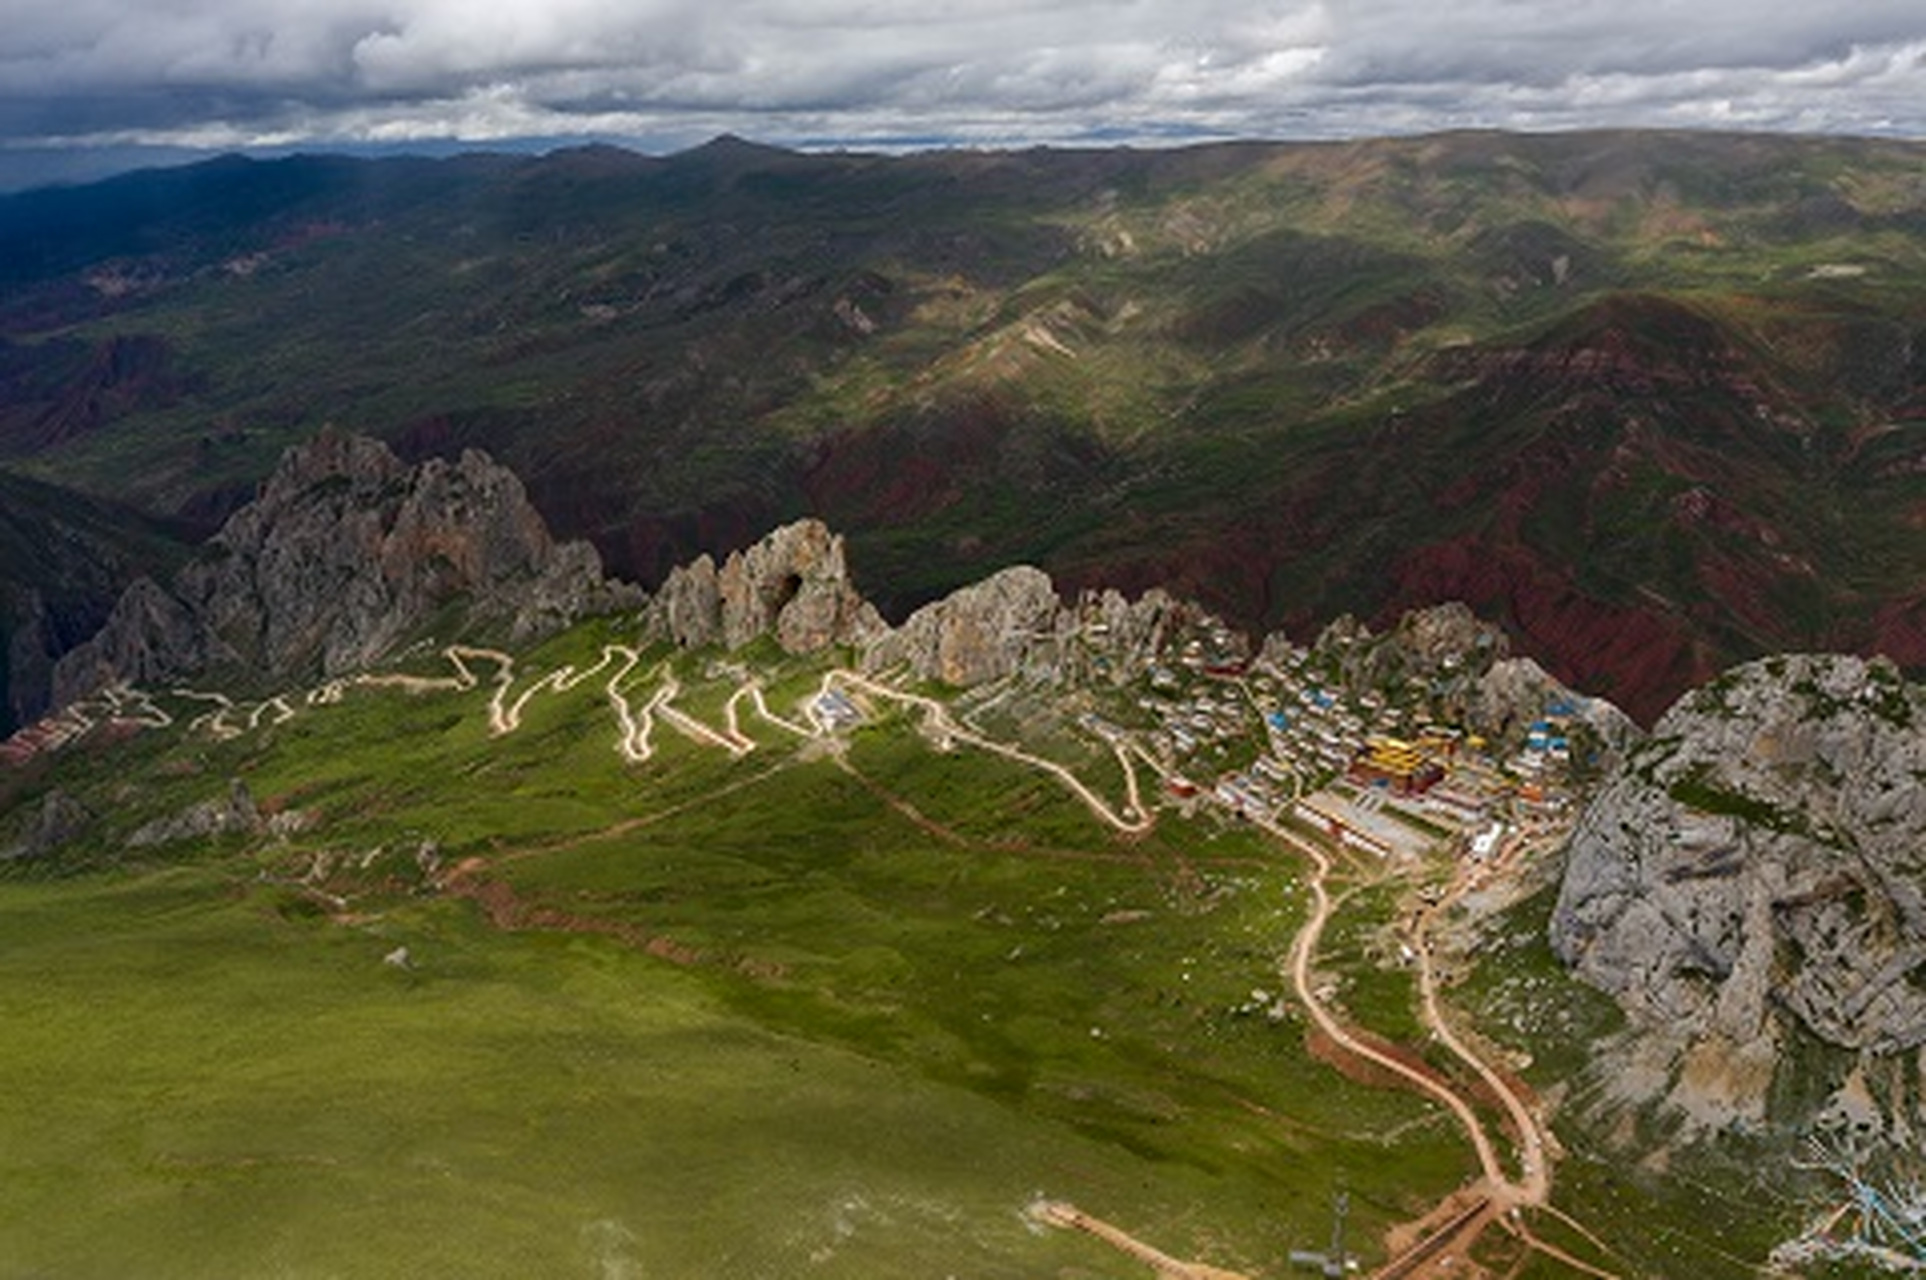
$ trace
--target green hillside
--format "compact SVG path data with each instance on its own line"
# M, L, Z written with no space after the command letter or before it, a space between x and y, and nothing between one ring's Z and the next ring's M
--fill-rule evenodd
M1188 1254L1251 1269L1322 1233L1333 1187L1350 1187L1361 1232L1413 1213L1468 1172L1463 1147L1410 1096L1349 1085L1305 1052L1301 1030L1234 1013L1253 986L1276 985L1275 952L1295 924L1294 867L1250 832L1176 821L1138 842L1112 837L1061 790L991 756L932 756L907 721L858 733L845 762L775 740L740 760L668 733L647 765L623 765L598 687L534 702L517 734L489 737L484 694L365 692L229 742L159 729L3 776L16 798L55 785L101 817L86 839L0 885L8 1078L50 1082L0 1108L10 1187L0 1241L13 1262L51 1274L301 1271L404 1276L430 1265L471 1275L593 1274L616 1258L649 1275L935 1274L1118 1274L1102 1246L1025 1223L1037 1195L1071 1199ZM138 826L223 789L241 777L268 813L312 812L316 826L278 841L204 840L127 850ZM531 671L592 657L600 635L578 634L529 658ZM723 692L694 662L681 706L710 720ZM816 683L813 667L770 671L777 707Z
M0 450L32 472L207 523L239 501L286 444L329 422L382 434L413 455L483 445L520 472L560 533L591 536L614 567L648 585L698 550L737 546L782 519L813 512L849 534L872 593L895 612L1011 560L1034 559L1068 581L1173 585L1255 626L1313 627L1344 611L1385 619L1413 605L1465 597L1558 671L1649 718L1695 677L1768 648L1849 647L1926 663L1925 422L1926 206L1917 144L1658 132L1522 136L1468 133L1405 140L1127 151L802 156L729 139L662 161L598 147L530 159L231 162L1 200Z
M1256 1278L1286 1275L1288 1251L1325 1244L1333 1195L1348 1194L1351 1247L1369 1264L1387 1257L1386 1230L1424 1215L1479 1170L1456 1120L1379 1072L1339 1070L1281 969L1310 906L1309 865L1290 844L1220 810L1157 798L1155 827L1112 822L1037 761L1065 768L1111 805L1127 790L1117 759L1068 713L1090 699L1012 690L956 707L1032 757L946 740L911 701L858 694L863 722L832 736L800 725L834 658L784 658L766 641L738 653L625 653L621 632L593 623L516 658L505 685L474 655L470 680L425 653L396 676L223 707L205 691L155 694L69 743L0 765L0 850L61 814L59 840L0 860L0 1061L16 1087L0 1109L9 1194L0 1210L0 1254L34 1274L466 1274L1139 1276L1140 1267L1095 1239L1038 1221L1039 1201L1070 1202L1169 1253ZM1608 1136L1567 1127L1553 1214L1529 1215L1553 1246L1633 1274L1743 1275L1809 1206L1768 1161L1721 1194L1683 1165L1674 1177L1606 1162ZM1343 857L1329 883L1340 913L1317 946L1316 969L1348 1021L1446 1081L1459 1073L1417 1019L1414 980L1388 940L1414 886L1452 874L1448 856L1394 871ZM1618 1016L1549 961L1540 895L1513 921L1467 1001L1541 1091L1568 1081ZM1477 1247L1484 1264L1564 1274L1495 1229Z

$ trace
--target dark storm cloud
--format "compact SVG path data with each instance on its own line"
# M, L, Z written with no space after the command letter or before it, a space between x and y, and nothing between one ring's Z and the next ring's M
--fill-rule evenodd
M1026 0L488 0L11 0L0 60L0 143L10 147L96 145L258 146L597 135L690 140L728 128L768 138L889 142L903 138L1009 142L1221 134L1349 134L1473 125L1539 127L1608 124L1715 125L1926 133L1926 8L1911 0L1785 6L1756 0L1579 0L1275 0L1083 0L1043 5Z

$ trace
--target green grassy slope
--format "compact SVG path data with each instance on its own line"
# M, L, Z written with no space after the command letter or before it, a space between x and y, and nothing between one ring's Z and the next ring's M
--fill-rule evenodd
M1334 1189L1350 1189L1359 1240L1419 1210L1471 1171L1456 1134L1411 1096L1350 1084L1306 1053L1301 1025L1235 1012L1255 986L1277 987L1276 960L1301 910L1294 864L1244 830L1171 820L1145 841L1115 838L1055 785L980 753L938 755L893 717L856 735L846 770L754 723L764 748L738 761L665 732L648 764L622 765L607 704L594 684L531 704L522 730L488 739L483 695L365 690L229 742L151 730L113 747L99 741L6 776L14 821L55 785L101 816L55 863L16 866L0 885L0 1062L15 1085L0 1110L9 1195L0 1217L0 1252L46 1275L417 1274L427 1265L471 1275L599 1274L621 1262L647 1275L1130 1275L1128 1264L1088 1238L1032 1228L1022 1211L1037 1193L1070 1200L1181 1255L1271 1275L1285 1250L1320 1240ZM242 777L267 811L314 810L320 825L282 841L227 838L128 851L131 829L224 789ZM529 668L592 656L602 637L591 629L555 641ZM425 892L424 841L442 871L481 858L444 892ZM780 704L810 685L812 670L794 666L771 689ZM716 700L694 660L681 706ZM409 969L382 963L405 945Z

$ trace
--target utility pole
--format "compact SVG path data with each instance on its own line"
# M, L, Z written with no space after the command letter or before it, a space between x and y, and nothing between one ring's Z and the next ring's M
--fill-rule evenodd
M1290 1263L1299 1268L1317 1271L1328 1280L1341 1280L1349 1271L1349 1261L1344 1242L1344 1229L1349 1200L1348 1192L1338 1192L1334 1197L1333 1207L1334 1213L1331 1243L1326 1251L1293 1250L1289 1256Z

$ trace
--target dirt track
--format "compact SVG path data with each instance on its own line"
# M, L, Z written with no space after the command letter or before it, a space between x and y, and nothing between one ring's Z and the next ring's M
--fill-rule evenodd
M1342 1052L1440 1103L1456 1118L1476 1154L1482 1177L1468 1192L1473 1208L1455 1216L1389 1263L1383 1276L1428 1275L1433 1260L1462 1250L1493 1222L1500 1222L1527 1246L1595 1276L1610 1276L1540 1241L1523 1222L1519 1210L1548 1208L1552 1149L1541 1123L1518 1090L1455 1033L1443 1013L1428 937L1429 924L1473 884L1462 872L1442 901L1421 916L1415 935L1422 1020L1437 1040L1472 1072L1504 1112L1519 1141L1518 1178L1508 1174L1490 1131L1465 1091L1434 1071L1420 1068L1346 1027L1318 997L1311 975L1317 946L1335 905L1325 885L1334 865L1328 852L1264 817L1254 823L1310 862L1311 912L1291 942L1285 966L1295 992L1319 1033ZM724 704L725 727L713 728L672 706L681 686L666 662L655 668L656 688L638 708L623 687L641 659L634 648L608 644L595 664L584 669L564 664L516 692L516 659L499 651L451 645L443 651L450 675L369 674L328 682L301 695L281 694L242 708L223 694L181 689L172 696L212 706L189 721L185 728L227 739L294 716L297 708L338 703L349 687L394 688L413 693L470 691L483 683L473 663L493 665L488 714L490 733L507 736L520 728L525 707L540 693L561 693L605 672L604 693L617 724L616 750L631 764L653 758L657 720L694 742L741 758L759 747L741 726L739 707L748 700L763 721L790 736L820 740L832 738L828 725L805 726L770 711L759 686L747 676ZM1143 805L1132 749L1156 770L1157 764L1132 743L1111 742L1125 780L1126 800L1115 809L1066 767L963 726L937 699L897 689L859 672L839 668L823 675L823 694L839 684L870 698L921 710L925 730L940 748L958 742L1043 772L1065 787L1102 823L1125 836L1148 831L1156 819ZM103 722L167 728L176 721L139 690L116 688L8 741L0 757L16 764L42 750L56 750ZM1089 1232L1177 1280L1242 1280L1233 1273L1179 1261L1068 1205L1043 1205L1040 1220ZM506 890L458 874L450 887L502 911L511 904L487 902L485 894ZM961 839L898 797L883 797L907 817L940 838ZM620 933L619 925L558 918L515 922ZM629 830L653 819L643 817L617 825Z
M1259 820L1258 825L1305 857L1311 863L1312 910L1292 942L1286 965L1296 996L1309 1013L1317 1030L1343 1051L1382 1070L1445 1106L1460 1123L1478 1158L1482 1176L1466 1193L1469 1206L1438 1224L1413 1224L1419 1237L1376 1274L1385 1279L1464 1274L1463 1255L1492 1224L1501 1224L1527 1247L1601 1280L1616 1280L1613 1274L1581 1261L1539 1239L1522 1220L1524 1210L1550 1210L1550 1143L1540 1120L1517 1089L1455 1033L1444 1016L1427 933L1432 920L1471 887L1475 873L1461 868L1450 891L1421 917L1416 937L1422 1021L1430 1033L1474 1073L1505 1113L1519 1138L1519 1177L1508 1175L1489 1130L1466 1093L1435 1073L1418 1069L1344 1026L1317 995L1310 973L1317 945L1334 905L1325 883L1333 867L1326 851L1271 821Z

